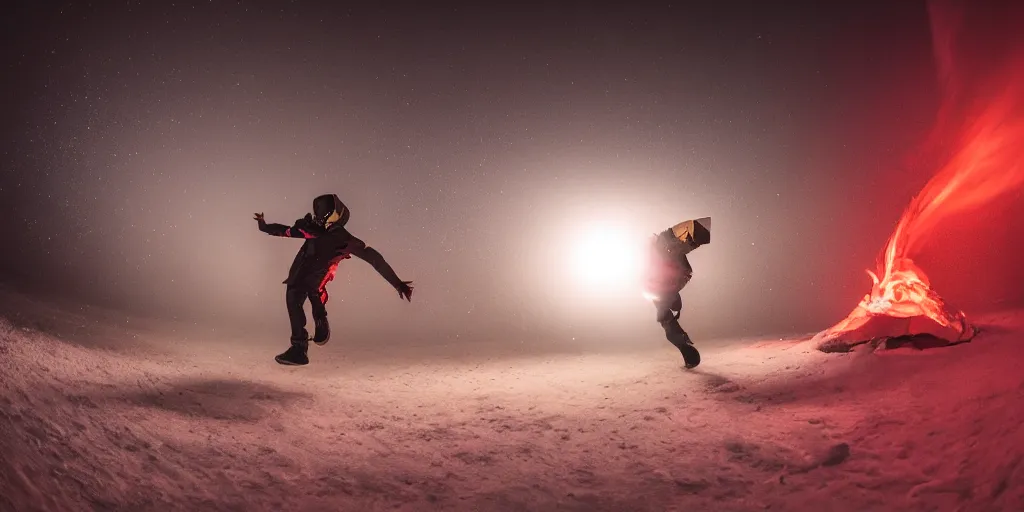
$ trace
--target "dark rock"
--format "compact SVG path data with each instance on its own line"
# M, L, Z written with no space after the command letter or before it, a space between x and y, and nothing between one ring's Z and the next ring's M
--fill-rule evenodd
M848 443L841 443L830 448L829 452L827 453L822 462L822 466L835 466L844 462L850 456L850 449Z

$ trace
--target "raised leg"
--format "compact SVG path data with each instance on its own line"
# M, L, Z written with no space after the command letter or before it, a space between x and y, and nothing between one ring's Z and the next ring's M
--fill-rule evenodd
M687 368L692 368L700 364L700 355L687 334L680 325L678 320L681 309L681 298L678 293L673 297L665 297L664 299L655 301L657 312L657 320L662 326L665 332L666 339L679 350L683 357Z

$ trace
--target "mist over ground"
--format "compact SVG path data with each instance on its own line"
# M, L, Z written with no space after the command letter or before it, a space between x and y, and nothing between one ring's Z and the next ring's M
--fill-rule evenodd
M684 324L696 339L817 331L842 317L870 287L866 274L903 209L934 169L909 164L908 155L928 135L937 115L939 93L924 2L778 7L748 1L700 7L681 4L599 8L571 4L534 11L519 7L331 6L300 2L180 3L156 7L43 3L20 6L5 16L4 66L7 84L0 191L2 281L32 294L118 308L125 312L286 337L283 278L298 244L258 233L250 214L264 211L270 221L289 223L309 210L314 195L337 192L353 211L350 230L381 251L399 274L417 285L413 304L404 304L364 262L347 261L332 285L329 312L353 343L374 343L382 336L426 343L468 339L545 337L552 340L627 343L632 335L659 337L650 306L628 287L604 289L573 279L570 258L579 231L614 223L643 236L689 218L712 216L714 242L691 255L697 276L684 292ZM1021 301L1022 271L1006 241L1023 228L1019 211L985 212L986 219L966 219L921 257L936 287L951 304L976 312Z

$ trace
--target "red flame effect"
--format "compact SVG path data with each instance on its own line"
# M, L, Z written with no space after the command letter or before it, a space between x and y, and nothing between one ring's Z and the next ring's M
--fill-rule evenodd
M982 94L984 101L969 110L954 140L954 152L906 209L886 245L877 272L868 271L873 283L871 290L845 319L822 333L827 338L856 330L873 317L881 315L898 318L926 317L945 328L951 329L959 341L974 335L962 311L949 311L939 295L932 290L927 276L910 258L935 232L943 220L992 203L1006 193L1019 190L1024 182L1024 65L1010 66L995 94ZM949 119L956 97L964 94L964 80L954 72L953 33L958 27L947 11L938 10L933 3L931 12L937 64L947 95L936 131L943 131L952 126ZM1013 63L1020 64L1022 59L1012 59Z

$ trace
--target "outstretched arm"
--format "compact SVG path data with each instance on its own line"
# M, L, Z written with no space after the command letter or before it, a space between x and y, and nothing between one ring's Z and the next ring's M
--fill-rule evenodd
M380 253L375 249L366 245L363 241L353 236L348 248L350 253L372 265L374 269L396 289L401 297L411 301L411 296L412 290L411 281L402 281Z
M260 231L268 234L274 236L296 238L316 238L323 231L318 227L312 221L311 215L307 214L304 218L297 220L293 226L288 226L283 224L271 223L266 222L262 213L254 214L254 219L257 220Z

